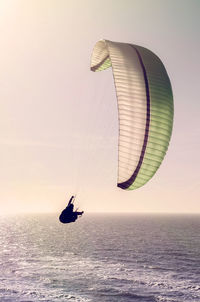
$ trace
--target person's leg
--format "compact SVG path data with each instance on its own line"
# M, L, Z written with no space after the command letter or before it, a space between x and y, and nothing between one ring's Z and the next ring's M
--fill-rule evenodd
M83 212L76 212L77 215L81 215L85 212L81 211Z

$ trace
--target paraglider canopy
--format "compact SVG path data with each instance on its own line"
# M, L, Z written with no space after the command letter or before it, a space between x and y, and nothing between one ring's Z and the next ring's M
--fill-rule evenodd
M172 131L173 117L173 99L170 81L164 66L160 59L148 49L133 44L114 42L106 40L102 40L97 42L92 53L91 70L95 72L103 70L107 68L112 67L118 103L119 121L118 160L118 177L117 186L122 189L134 190L140 187L150 180L159 167L166 153L169 143Z

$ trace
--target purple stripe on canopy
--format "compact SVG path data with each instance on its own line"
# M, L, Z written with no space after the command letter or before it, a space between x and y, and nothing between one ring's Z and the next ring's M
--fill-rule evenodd
M144 138L143 145L138 163L136 168L134 172L130 178L126 181L121 183L118 183L117 186L123 189L127 189L132 185L136 178L142 165L145 153L148 140L149 131L150 123L150 97L148 80L146 70L140 54L137 48L130 44L129 44L136 52L142 68L143 72L146 90L147 109L146 114L146 122L145 133Z

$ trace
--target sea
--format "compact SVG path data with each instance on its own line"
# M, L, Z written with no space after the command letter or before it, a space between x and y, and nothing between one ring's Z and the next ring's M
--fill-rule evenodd
M57 214L28 214L13 216L0 216L0 302L38 302L42 301L49 302L127 302L131 301L140 302L179 302L200 301L200 215L112 214L86 214L74 223L64 225L59 222Z

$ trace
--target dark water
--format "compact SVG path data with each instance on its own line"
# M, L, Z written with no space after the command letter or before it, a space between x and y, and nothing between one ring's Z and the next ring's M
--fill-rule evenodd
M33 215L10 217L0 217L0 302L15 302L24 301L28 302L37 301L65 302L70 301L85 302L89 301L100 302L126 302L130 301L151 302L165 302L200 301L200 216L168 216L116 215L88 215L83 216L77 223L66 225L60 224L56 215Z

